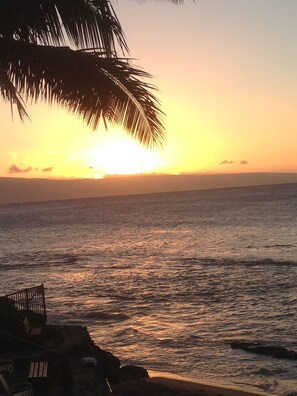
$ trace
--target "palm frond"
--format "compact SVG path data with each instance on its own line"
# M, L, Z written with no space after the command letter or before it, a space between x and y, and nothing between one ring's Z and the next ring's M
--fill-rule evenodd
M25 107L21 97L18 93L16 89L5 71L0 67L0 94L3 98L5 101L9 101L11 105L11 112L13 116L13 105L16 105L20 119L24 120L25 117L29 117L25 109Z
M64 45L69 43L77 48L98 47L104 48L107 52L115 52L118 43L122 49L127 50L127 47L122 29L114 11L108 0L14 0L1 0L0 5L0 37L7 38L12 38L23 41L48 45Z
M75 51L67 47L49 47L23 43L13 40L0 39L1 66L25 100L31 99L35 100L42 99L46 100L50 103L55 102L65 107L71 112L81 117L91 128L96 129L101 119L122 125L133 137L147 146L160 144L165 136L161 120L163 115L158 101L152 92L153 87L143 80L150 76L143 71L133 66L126 60L108 57L97 52L91 52Z

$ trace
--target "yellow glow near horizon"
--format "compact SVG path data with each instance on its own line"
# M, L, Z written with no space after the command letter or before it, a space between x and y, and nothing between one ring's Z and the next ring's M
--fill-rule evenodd
M154 157L153 152L146 150L136 142L127 140L123 137L123 139L114 140L103 144L98 147L89 150L89 168L104 175L128 175L138 173L153 172L158 166L158 160Z
M125 175L157 172L163 162L161 149L147 149L131 137L119 127L109 125L108 132L102 125L97 131L93 132L79 119L56 107L49 108L42 103L37 106L33 106L29 109L34 122L23 124L24 130L30 130L30 134L16 132L12 123L7 122L10 128L10 136L15 135L15 140L19 144L2 146L5 151L5 156L0 157L0 163L3 176L21 177L28 178L32 177L51 178L99 178L108 175ZM9 169L12 165L20 171L9 173Z
M106 137L102 143L96 147L91 148L86 151L89 169L92 176L90 177L101 177L105 175L123 175L153 172L160 166L160 151L146 149L137 142L133 140L119 131L115 131L115 132Z

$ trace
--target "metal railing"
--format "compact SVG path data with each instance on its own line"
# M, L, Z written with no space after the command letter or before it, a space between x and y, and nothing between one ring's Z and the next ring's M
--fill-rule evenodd
M46 322L46 309L45 302L44 285L43 284L30 288L24 289L20 291L7 295L0 297L2 298L11 299L14 303L15 307L20 311L31 311L35 313L43 316Z

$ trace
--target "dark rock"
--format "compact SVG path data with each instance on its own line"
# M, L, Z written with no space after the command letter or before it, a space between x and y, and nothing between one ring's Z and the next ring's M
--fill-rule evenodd
M94 356L100 364L104 371L104 369L108 371L108 372L119 369L121 363L119 359L110 352L101 349L97 346L93 346L95 347L92 350L93 352L92 356Z
M259 343L256 343L240 341L240 342L235 341L230 344L232 349L240 349L253 353L262 355L271 356L276 358L283 359L297 360L297 353L293 351L291 351L281 346L264 345Z
M61 327L65 340L64 344L62 344L59 350L64 353L66 352L69 355L73 357L77 357L81 358L86 357L93 357L97 360L98 364L98 368L102 376L106 377L110 380L114 381L118 381L120 376L119 370L121 364L120 360L116 357L110 352L104 350L97 346L91 338L87 330L87 328L79 326L64 326Z
M255 343L240 341L234 341L230 343L232 349L241 349L245 350L250 347L254 345L260 345L259 343Z
M15 306L14 301L8 298L0 298L0 351L3 352L9 351L9 352L21 350L26 348L26 344L19 339L25 339L26 335L25 329L23 323L23 319L22 315Z
M93 344L83 343L84 344L77 345L71 348L68 353L73 356L81 357L91 356L95 358L98 362L99 366L103 369L116 369L120 368L121 363L119 359L112 354L111 352L103 350L97 346Z
M60 330L55 326L52 326L48 325L43 328L43 345L51 349L57 348L59 346L64 342L64 338Z
M147 370L141 367L133 365L129 365L122 367L120 370L123 377L127 379L136 378L149 378L149 376Z

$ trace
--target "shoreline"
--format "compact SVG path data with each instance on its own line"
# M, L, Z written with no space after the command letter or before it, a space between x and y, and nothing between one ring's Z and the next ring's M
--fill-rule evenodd
M222 382L204 378L198 378L196 379L182 376L178 374L167 372L148 370L150 378L149 381L167 386L171 388L181 388L193 392L198 392L206 396L276 396L276 394L261 390L251 385L240 386L232 383L222 383Z
M0 359L2 363L0 370L0 394L2 388L8 389L12 386L9 373L13 372L14 383L25 384L33 388L35 396L63 396L67 395L88 396L103 396L111 393L120 396L277 396L249 384L235 384L230 381L216 380L205 378L189 378L173 373L150 370L133 364L123 365L120 359L108 350L101 349L99 345L94 342L88 328L80 325L60 324L47 324L44 295L44 287L43 284L5 296L0 297ZM27 297L28 309L23 310L23 299ZM46 366L46 370L34 369ZM34 296L35 300L31 297L30 302L27 296Z
M66 392L80 396L101 396L111 394L119 396L277 396L275 394L259 390L251 385L238 386L232 383L217 381L205 378L189 378L173 373L156 371L133 365L122 366L119 358L114 355L108 350L104 350L94 343L87 328L82 326L60 325L45 325L41 343L18 339L26 344L21 344L19 351L7 352L0 358L16 362L15 374L25 382L28 365L27 356L33 355L46 360L48 363L50 374L47 381L39 381L32 384L36 396L64 396ZM96 364L87 365L82 362L85 358L95 360ZM66 375L62 379L59 374L62 368Z

